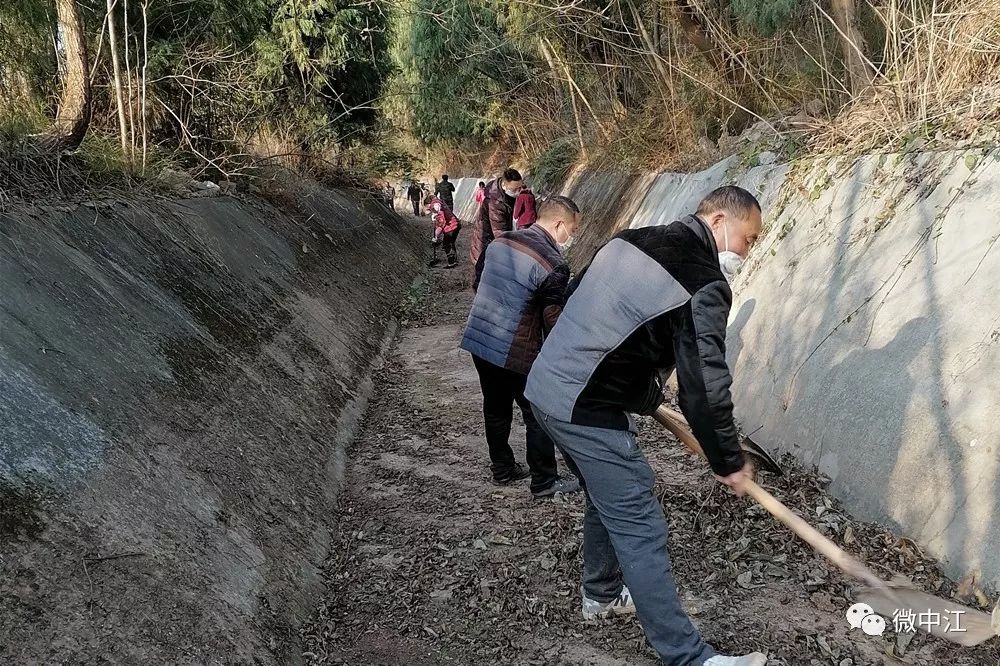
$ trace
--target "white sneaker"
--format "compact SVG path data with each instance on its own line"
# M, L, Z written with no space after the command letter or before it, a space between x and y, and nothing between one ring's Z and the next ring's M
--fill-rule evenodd
M612 614L634 614L636 611L633 600L627 587L623 586L622 590L618 597L608 602L601 602L588 598L584 592L583 597L582 613L585 620L590 620L602 617L606 617Z
M724 656L718 655L707 660L703 666L766 666L768 660L765 654L755 652L744 656Z

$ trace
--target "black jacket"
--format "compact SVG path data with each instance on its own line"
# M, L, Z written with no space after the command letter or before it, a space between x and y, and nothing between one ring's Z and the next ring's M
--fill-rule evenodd
M725 336L732 295L718 263L718 252L708 227L693 215L672 224L625 231L616 236L596 254L592 263L569 285L570 296L558 323L549 335L529 375L526 396L543 411L557 419L599 427L621 429L630 427L629 413L651 415L662 401L663 379L676 368L680 406L715 472L725 475L740 469L744 462L732 413L731 378L725 358Z
M435 193L449 208L453 209L454 205L453 194L455 190L455 186L449 181L441 181L436 186Z

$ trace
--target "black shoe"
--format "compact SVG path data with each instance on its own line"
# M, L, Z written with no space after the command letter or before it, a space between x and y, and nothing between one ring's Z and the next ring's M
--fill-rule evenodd
M499 475L494 475L493 483L500 485L507 485L522 480L531 476L531 472L525 467L519 463L515 463L513 467Z

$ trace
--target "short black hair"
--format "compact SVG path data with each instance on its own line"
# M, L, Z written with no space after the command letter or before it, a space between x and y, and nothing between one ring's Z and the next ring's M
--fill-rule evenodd
M519 181L523 181L522 176L519 171L511 167L505 170L502 175L503 179L508 182Z
M484 181L479 181L478 185L481 187L485 187L485 185L486 185Z
M715 189L702 199L695 214L706 215L723 210L746 219L754 210L761 212L761 207L757 199L749 191L737 186L727 185Z
M441 177L442 181L447 181L449 180L449 176L447 174L443 174Z
M580 213L579 207L571 198L561 195L557 195L545 199L540 203L537 218L542 219L548 211L554 208L560 208L575 215Z

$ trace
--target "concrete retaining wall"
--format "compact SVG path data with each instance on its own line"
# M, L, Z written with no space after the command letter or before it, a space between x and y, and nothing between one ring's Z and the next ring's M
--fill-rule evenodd
M635 210L626 224L632 227L666 223L694 210L701 197L719 184L736 182L760 196L767 230L733 285L735 294L728 339L728 357L735 376L734 397L742 427L768 449L791 451L832 478L832 489L857 516L889 523L943 561L952 577L980 568L987 583L1000 584L1000 430L1000 307L994 283L1000 272L1000 152L879 155L742 168L733 157L696 174L658 174L638 178L616 203ZM607 238L626 222L588 218L594 236Z
M152 199L24 206L0 214L0 661L7 663L293 663L299 661L299 620L312 612L335 518L333 510L344 446L363 410L369 373L393 327L396 305L419 269L416 228L358 195L300 184L279 208L259 200L224 197L175 200Z

